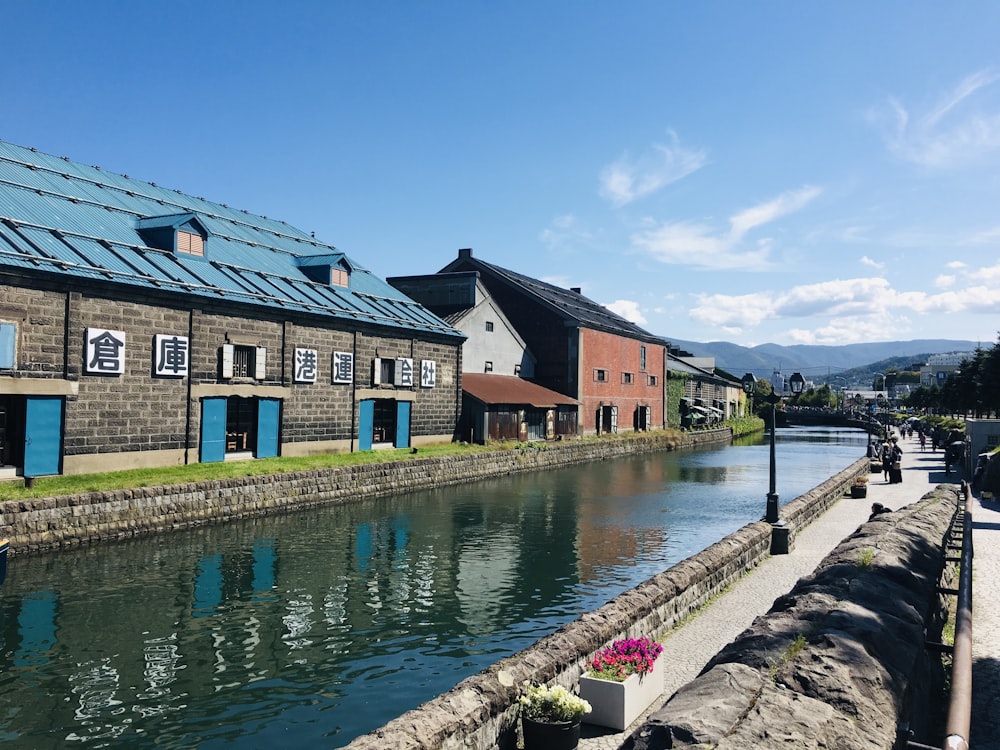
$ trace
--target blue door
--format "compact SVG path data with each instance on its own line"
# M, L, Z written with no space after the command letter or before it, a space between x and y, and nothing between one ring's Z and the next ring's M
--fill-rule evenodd
M278 442L280 419L280 411L281 401L277 399L271 399L259 398L258 402L257 417L257 443L255 457L260 458L273 457L278 455Z
M411 402L407 401L397 401L397 411L395 445L396 448L404 448L409 447Z
M360 451L372 450L374 422L374 400L362 400L359 404L359 418L358 447Z
M24 466L22 471L25 477L51 475L60 473L63 402L62 397L27 397L26 402Z
M202 400L201 431L200 462L220 462L225 460L227 412L227 398L206 398Z

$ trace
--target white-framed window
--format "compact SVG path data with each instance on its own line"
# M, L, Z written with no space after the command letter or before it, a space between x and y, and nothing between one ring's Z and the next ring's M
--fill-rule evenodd
M384 384L389 385L393 384L395 379L395 374L396 360L391 358L374 358L372 368L372 385L380 385Z
M599 382L608 382L608 370L600 368L595 368L593 372L594 372L594 381Z
M221 372L223 378L251 378L264 381L266 373L266 348L248 345L226 344L222 346L222 361Z
M414 383L414 369L413 358L374 358L372 368L372 385L395 385L403 387L412 387Z
M629 372L622 372L622 383L629 385L633 383L634 377L633 373Z
M646 346L641 344L640 349L640 370L645 372L646 368Z

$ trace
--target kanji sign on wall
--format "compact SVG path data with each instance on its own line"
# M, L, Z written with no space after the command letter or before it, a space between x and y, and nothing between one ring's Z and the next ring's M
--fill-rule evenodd
M154 367L153 376L158 377L183 377L188 374L189 366L189 340L187 336L180 336L165 334L154 334Z
M436 383L436 362L433 360L421 360L421 387L430 388L434 387Z
M413 374L413 360L408 358L399 358L395 361L397 362L395 384L401 386L413 386L414 381Z
M332 379L333 383L348 384L353 383L354 369L354 359L352 353L340 352L334 352L333 357L333 375Z
M294 382L299 383L316 383L318 371L318 351L313 349L295 348L294 378Z
M85 333L85 340L86 354L84 364L84 372L90 374L117 375L124 373L126 335L125 332L98 328L86 328Z

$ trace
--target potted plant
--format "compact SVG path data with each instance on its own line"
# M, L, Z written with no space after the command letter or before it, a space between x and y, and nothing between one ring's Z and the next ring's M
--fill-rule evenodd
M857 476L853 481L850 492L851 492L851 497L855 499L867 497L867 486L868 478L865 476Z
M561 685L550 686L528 686L526 693L520 697L522 730L525 750L574 750L579 744L581 722L584 715L591 711L591 705L581 697L574 694Z
M594 708L585 720L589 723L624 730L663 692L664 680L663 659L658 659L663 649L661 645L650 638L643 637L636 639L624 639L615 641L608 647L597 652L588 664L587 672L580 678L580 693Z

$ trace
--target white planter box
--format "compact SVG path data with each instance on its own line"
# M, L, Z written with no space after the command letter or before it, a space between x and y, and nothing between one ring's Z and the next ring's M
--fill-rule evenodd
M592 707L592 711L584 716L584 722L621 730L626 729L655 700L662 695L664 688L665 658L655 659L653 671L645 675L631 675L625 682L617 682L581 676L580 681L580 696L588 701Z

